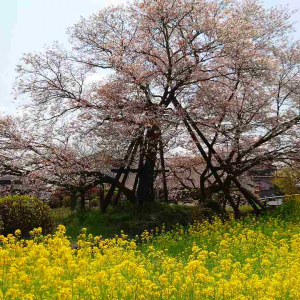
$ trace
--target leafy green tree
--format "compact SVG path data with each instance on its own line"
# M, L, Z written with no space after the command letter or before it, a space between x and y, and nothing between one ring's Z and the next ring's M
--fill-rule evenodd
M273 182L279 189L281 191L286 195L290 195L297 194L299 193L300 175L300 170L296 170L290 167L285 167L278 172L276 178L273 179Z

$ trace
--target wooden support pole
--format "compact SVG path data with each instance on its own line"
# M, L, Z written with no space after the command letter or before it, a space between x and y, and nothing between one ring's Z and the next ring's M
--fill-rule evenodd
M221 186L225 196L228 201L232 207L234 211L235 215L236 218L240 218L241 214L238 208L235 204L229 192L228 193L226 188L225 190L224 184L216 170L212 164L210 159L208 158L206 153L197 138L191 127L186 119L184 119L184 123L190 135L194 141L197 147L212 173L219 185Z
M112 184L103 202L103 207L102 205L101 211L104 213L106 210L111 200L117 186L122 173L117 173L113 183ZM135 140L131 142L129 146L123 161L122 167L127 164L128 159L132 151L134 146L137 141L137 139L135 139Z
M162 171L163 187L164 195L164 199L167 204L168 201L168 192L167 185L166 174L164 158L163 145L162 140L160 137L159 144L159 148L161 164Z
M99 188L99 197L100 209L102 209L104 202L105 195L104 194L104 184L102 183L100 183Z
M145 151L147 141L141 141L140 146L139 160L138 169L141 171L144 165ZM140 172L137 172L134 184L133 190L137 195L138 193L138 186L140 179ZM139 202L139 199L138 200Z
M129 159L127 169L124 169L129 171L127 172L125 172L121 182L122 185L125 186L126 181L128 177L131 164L133 163L135 156L139 146L140 146L141 140L142 139L138 139L134 146ZM117 204L119 200L120 196L122 192L122 190L120 189L118 189L118 192L115 199L114 198L114 203Z

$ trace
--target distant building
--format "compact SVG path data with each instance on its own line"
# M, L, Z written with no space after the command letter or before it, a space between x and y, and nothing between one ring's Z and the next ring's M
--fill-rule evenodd
M266 197L270 197L278 195L278 191L272 182L272 180L277 173L277 167L273 165L268 165L270 166L266 166L252 170L249 173L253 182L256 184L256 189L257 193L262 199Z
M168 188L182 189L183 187L194 189L200 189L200 176L204 170L206 166L205 162L199 158L182 157L180 158L168 158L165 160L166 168L171 171L167 174L168 181L167 179ZM257 167L248 172L242 182L252 190L256 190L256 194L261 198L269 197L273 196L278 195L278 191L272 182L272 180L277 173L277 167L271 164L267 164ZM161 187L161 176L159 176L157 181L157 186Z
M0 177L0 196L2 196L1 194L5 193L6 192L13 194L20 192L25 192L23 191L29 190L29 188L23 185L21 181L14 176L9 175L5 175L5 176ZM2 193L1 192L2 189Z

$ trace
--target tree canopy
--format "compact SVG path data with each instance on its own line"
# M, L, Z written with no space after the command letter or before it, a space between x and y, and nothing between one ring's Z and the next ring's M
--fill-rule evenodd
M24 94L32 99L25 109L26 114L24 122L31 125L37 139L48 136L44 152L50 144L48 160L56 169L60 165L62 170L77 167L85 161L77 154L76 141L83 141L90 151L89 172L95 171L104 173L103 156L121 162L120 167L139 166L137 194L140 202L153 200L153 179L158 156L161 160L168 149L180 146L190 148L206 163L205 176L200 176L202 200L205 200L205 188L208 178L213 179L238 214L238 210L229 192L231 186L237 187L257 212L263 206L240 180L251 168L265 163L289 160L296 154L299 148L298 124L300 119L299 76L300 49L298 41L293 42L288 35L293 29L290 19L291 12L284 8L265 9L259 1L178 0L168 1L141 0L122 6L110 6L87 18L83 18L67 31L73 48L70 52L57 42L40 53L27 53L17 68L19 75L16 81L15 94L19 100ZM109 70L108 75L102 80L90 82L90 76L102 70ZM59 145L65 154L72 158L62 159L52 150ZM30 140L27 145L36 154L39 147ZM72 150L65 146L65 137L72 146ZM52 142L63 137L64 142ZM19 135L23 136L23 129L19 128ZM117 175L115 182L119 181L121 177Z

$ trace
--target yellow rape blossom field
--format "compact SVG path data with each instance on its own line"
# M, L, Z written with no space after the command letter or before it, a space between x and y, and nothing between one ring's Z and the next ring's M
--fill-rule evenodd
M1 270L0 279L0 299L7 299L213 299L300 299L300 229L298 220L271 216L256 220L253 216L240 221L230 219L224 222L217 218L210 222L195 223L185 230L179 226L170 232L158 231L146 232L132 240L123 234L112 239L103 239L98 236L87 235L85 228L78 238L77 248L71 247L71 242L65 234L65 226L59 225L55 234L46 236L41 235L41 228L35 229L30 240L22 240L18 229L14 235L1 236L0 259Z

